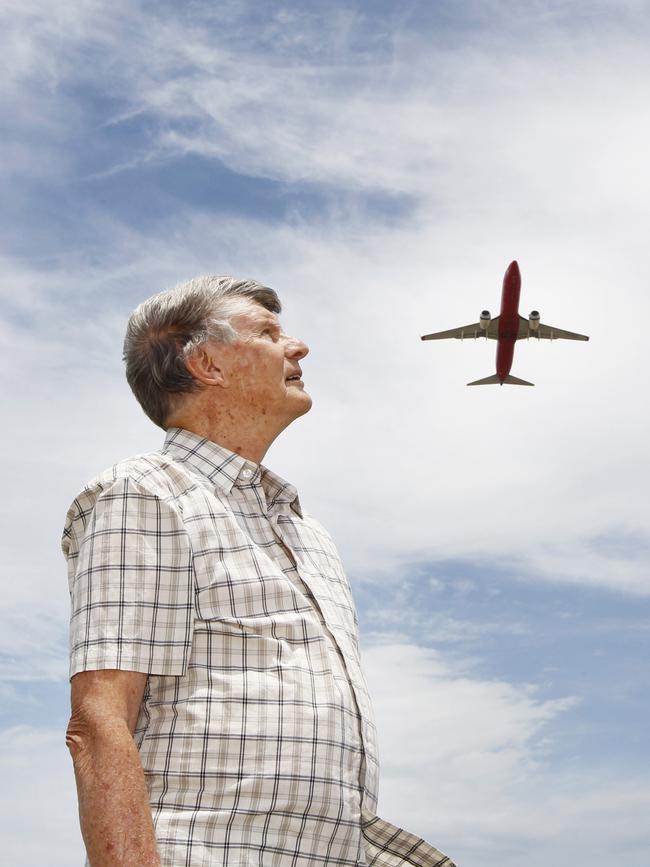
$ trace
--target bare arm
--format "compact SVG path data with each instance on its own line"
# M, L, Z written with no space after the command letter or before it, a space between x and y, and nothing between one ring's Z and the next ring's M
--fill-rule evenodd
M72 679L72 714L65 739L73 759L77 787L81 830L91 867L160 867L148 795L139 755L133 736L147 679L145 673L113 670L79 672Z

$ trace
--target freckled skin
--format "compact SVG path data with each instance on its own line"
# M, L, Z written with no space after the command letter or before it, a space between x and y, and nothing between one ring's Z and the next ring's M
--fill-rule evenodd
M313 402L301 382L287 382L287 377L301 370L300 362L309 352L307 345L299 339L283 334L277 315L252 302L247 309L231 319L240 339L231 344L210 344L188 360L188 366L195 378L203 387L200 391L183 396L176 411L167 418L167 427L178 426L206 437L255 462L259 463L275 438L294 420L309 411Z
M133 735L147 676L138 672L103 670L77 673L72 679L72 713L66 734L66 742L72 756L78 793L80 824L90 863L94 867L160 867L150 806L142 768Z

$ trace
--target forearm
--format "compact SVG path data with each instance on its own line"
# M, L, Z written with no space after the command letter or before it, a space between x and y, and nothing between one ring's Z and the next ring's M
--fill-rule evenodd
M92 732L77 730L72 722L68 730L68 745L72 754L77 786L81 830L91 867L160 867L147 789L138 751L126 724L114 722L94 727Z

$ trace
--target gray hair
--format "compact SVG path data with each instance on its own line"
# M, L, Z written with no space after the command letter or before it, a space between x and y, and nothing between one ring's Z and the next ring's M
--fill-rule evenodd
M128 320L123 353L127 380L135 396L145 413L157 425L166 431L166 420L173 407L175 394L196 392L201 386L193 377L186 363L189 356L207 342L232 343L238 336L230 321L248 302L254 302L275 313L281 313L281 304L275 291L251 279L241 280L228 276L211 275L196 278L159 293L147 299L135 309Z

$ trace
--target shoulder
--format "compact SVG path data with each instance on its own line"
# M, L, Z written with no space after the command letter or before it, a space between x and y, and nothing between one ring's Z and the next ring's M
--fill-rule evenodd
M336 545L329 531L309 512L303 509L302 514L301 528L303 539L306 534L312 539L312 545L318 548L321 552L325 552L336 559L340 559Z
M101 491L116 484L131 483L135 488L140 488L158 496L162 499L178 497L194 484L194 478L182 463L174 460L171 456L160 451L133 456L118 462L92 478L83 490L88 492Z
M189 490L196 486L196 480L183 464L160 451L133 456L120 461L93 477L74 498L66 515L62 543L63 551L67 554L71 539L83 533L93 512L100 501L114 508L131 497L161 501L168 509L174 509L177 501Z
M332 539L329 533L323 525L309 512L303 509L302 512L302 519L305 525L315 532L332 541Z

